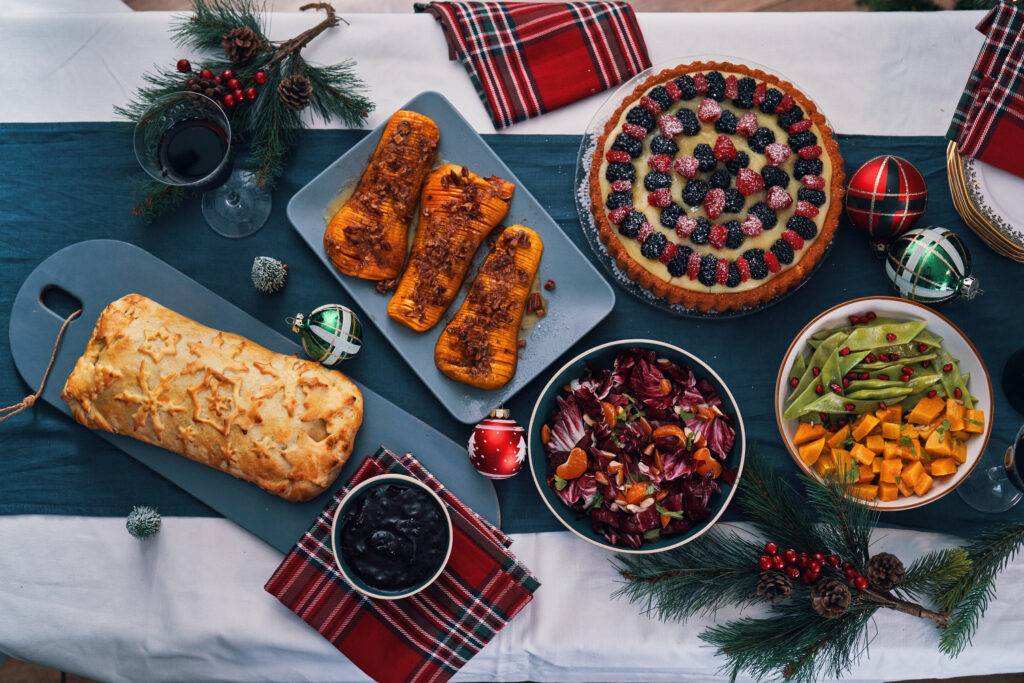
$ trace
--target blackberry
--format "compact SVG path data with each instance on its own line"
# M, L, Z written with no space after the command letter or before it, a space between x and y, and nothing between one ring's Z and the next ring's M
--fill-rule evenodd
M690 179L684 187L682 194L682 198L685 203L690 206L697 206L702 203L709 190L709 186L703 181L696 179Z
M739 170L748 166L750 160L749 155L745 152L739 151L734 159L727 161L725 165L730 174L737 175Z
M697 95L695 83L690 75L684 75L679 77L675 81L675 83L681 92L681 100L689 100L693 98Z
M670 175L666 173L657 171L652 171L647 173L644 179L644 186L648 191L652 191L663 188L669 187L672 183L672 179Z
M757 202L748 210L748 215L754 215L761 221L763 229L767 230L773 228L777 223L777 217L774 211L765 202Z
M698 280L707 287L715 286L717 279L717 272L718 258L711 254L706 254L701 260Z
M781 127L788 131L791 126L803 119L804 112L798 105L794 105L792 108L778 115L778 122Z
M763 259L763 251L759 249L751 249L743 253L743 257L748 263L752 279L763 279L770 273Z
M710 71L705 76L707 83L707 95L712 98L720 102L725 99L725 88L726 86L724 77L717 71Z
M731 176L727 170L723 169L717 169L711 176L709 182L710 186L714 188L727 189L731 183Z
M774 186L778 186L784 189L787 187L790 179L787 173L779 168L770 166L766 166L761 170L761 175L764 180L766 190Z
M802 188L798 190L798 200L806 201L819 207L827 201L827 195L821 190Z
M735 134L738 121L737 117L729 110L723 110L719 119L715 124L715 129L718 133L725 134Z
M793 152L797 152L804 147L809 146L817 145L817 138L815 134L809 130L807 130L788 137L787 143Z
M754 135L748 138L748 146L754 151L758 153L763 153L767 145L775 142L776 139L774 133L770 128L762 127L756 131Z
M741 277L737 266L735 262L729 262L728 277L725 284L728 287L736 287L741 281Z
M725 244L726 248L735 249L742 245L745 237L738 220L732 220L727 222L724 227L728 230L728 236Z
M756 89L756 81L750 77L743 77L737 81L737 89L740 97L749 96L751 100Z
M672 105L673 101L671 97L663 86L659 85L651 90L648 94L649 97L659 104L663 112L666 110Z
M642 142L624 133L620 133L615 139L611 148L612 150L625 152L633 158L638 157L642 151Z
M694 244L701 245L705 244L709 241L711 224L705 217L697 217L697 226L690 235L690 239Z
M683 245L679 245L677 254L667 265L669 273L672 277L680 277L686 273L690 256L693 251L690 247Z
M641 252L644 257L653 260L655 260L659 258L668 241L665 235L661 232L655 231L646 240L641 247Z
M653 154L665 154L673 158L678 151L678 145L672 140L659 135L652 140L650 144L650 149Z
M821 175L823 168L823 162L819 159L802 159L798 158L795 163L794 172L794 177L799 179L806 175Z
M775 113L775 109L781 102L783 98L783 94L778 90L774 88L770 88L766 90L765 99L760 106L761 111L767 114L771 114Z
M702 171L709 171L714 169L717 165L717 160L710 145L702 143L695 146L693 152L693 156L699 161L699 169Z
M621 234L629 238L635 238L637 235L641 226L646 222L646 218L643 213L634 210L628 214L619 226L619 230Z
M626 206L632 206L633 202L633 196L632 192L615 192L610 193L606 201L606 207L610 210L612 210Z
M679 217L685 215L686 211L680 205L673 203L661 211L659 220L663 226L670 229L674 229Z
M641 126L649 131L655 124L655 116L648 110L641 106L634 106L627 114L626 120L630 123Z
M786 228L791 230L800 236L803 240L809 240L815 237L817 233L817 227L814 221L802 216L794 215L787 220Z
M675 114L683 126L683 134L689 136L697 135L700 131L701 125L697 115L691 110L686 108L682 108Z
M735 188L728 188L725 193L725 203L723 208L723 212L728 213L739 213L743 208L745 204L745 197Z
M780 263L788 265L794 260L794 253L790 244L781 238L776 240L770 249L772 253L774 253Z
M631 163L619 162L609 163L606 169L605 177L609 182L613 182L617 180L627 180L633 183L636 178L636 172L635 168Z

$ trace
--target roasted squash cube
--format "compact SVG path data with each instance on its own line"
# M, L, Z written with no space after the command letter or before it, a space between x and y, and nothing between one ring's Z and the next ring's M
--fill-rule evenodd
M808 466L813 466L821 454L825 446L826 438L823 436L813 441L805 444L798 447L798 451L802 461Z
M959 442L965 441L971 437L971 433L963 430L955 431L949 433Z
M900 457L904 460L921 460L923 452L920 442L916 439L911 439L906 442L901 441L899 448Z
M921 437L915 426L908 424L902 424L900 430L900 438L907 437L913 439L917 439Z
M923 466L920 461L914 461L905 465L902 469L900 476L900 480L907 482L910 487L915 487L921 476L926 474Z
M931 455L935 457L947 457L952 456L956 441L949 432L942 429L936 429L928 438L924 449Z
M917 495L922 496L929 491L933 483L933 479L929 474L922 472L914 485L914 491Z
M827 445L831 448L839 448L839 444L846 440L850 435L850 429L849 425L845 425L836 431L832 436L828 438Z
M813 466L820 476L826 480L830 479L834 476L836 469L835 464L835 460L831 452L827 451L822 453Z
M794 445L799 445L813 441L825 435L826 431L822 425L818 424L813 424L805 422L801 422L798 426L797 430L793 438Z
M895 441L886 441L884 446L883 455L884 459L899 458L900 456L900 449L898 443Z
M955 473L957 469L957 463L955 459L951 457L949 458L942 458L932 461L930 469L930 472L933 477L944 476L950 475Z
M882 422L881 434L884 439L893 439L898 440L901 434L900 426L898 423L886 422Z
M973 433L980 433L984 432L985 420L984 412L981 410L967 410L964 417L965 423L965 431Z
M920 438L927 439L938 427L942 426L942 420L937 420L926 425L920 425L916 427L917 432Z
M858 465L858 474L857 483L873 483L876 475L871 465Z
M901 496L909 496L914 494L913 487L902 475L897 483L897 487Z
M852 429L851 433L855 441L863 441L881 422L873 415L867 414L863 414L855 423Z
M952 456L955 461L959 464L965 464L967 455L966 448L966 444L962 441L957 441L953 449Z
M874 474L878 474L881 470L881 465L884 460L881 456L877 456L872 460L871 469Z
M884 450L884 437L880 434L871 434L864 441L864 445L876 455L881 455Z
M863 465L870 466L875 454L861 443L855 443L850 450L850 456Z
M946 417L949 418L955 417L960 418L964 417L965 413L965 409L964 405L954 398L947 398L946 403Z
M915 407L906 415L906 421L917 424L926 424L932 422L938 418L946 406L944 401L940 398L927 396L920 399Z
M883 483L885 482L879 484L878 500L883 501L893 501L898 499L899 495L899 489L897 484L891 483Z
M952 432L960 431L964 430L966 423L962 417L957 417L951 416L946 418L949 423L948 429Z
M871 502L877 499L879 487L877 485L865 484L856 484L850 489L853 495L863 500Z
M890 459L882 462L879 474L879 482L895 484L902 470L904 465L902 461L898 459Z

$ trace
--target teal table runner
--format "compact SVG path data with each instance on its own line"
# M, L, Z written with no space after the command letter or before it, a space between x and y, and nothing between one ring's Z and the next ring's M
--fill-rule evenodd
M268 225L253 237L236 241L221 238L206 227L194 200L150 226L130 217L129 182L138 170L126 128L114 123L0 124L0 323L9 324L11 305L22 280L48 255L69 244L98 237L124 240L142 247L286 335L285 318L327 302L354 304L288 224L284 208L293 194L364 135L362 131L317 130L304 132L274 196L274 209ZM830 255L809 284L770 309L742 318L714 321L670 317L616 287L617 303L612 313L550 368L552 372L567 359L593 345L626 337L646 337L674 343L700 356L719 373L735 395L744 418L750 443L796 476L796 468L781 441L775 421L772 395L778 367L790 342L806 322L825 309L852 298L893 293L865 238L843 219ZM0 426L0 514L48 513L123 517L136 503L156 506L163 515L217 516L215 512L43 402ZM972 339L991 373L996 406L993 442L1009 442L1024 419L1009 406L1001 389L1000 372L1011 353L1024 342L1024 320L1006 304L1021 296L1022 266L995 254L968 229L954 210L946 182L944 138L935 137L838 136L848 173L873 156L890 152L909 159L924 173L931 192L924 224L942 225L958 232L971 251L984 294L971 302L957 301L938 308ZM487 135L487 141L588 257L593 257L579 229L572 191L579 136ZM363 351L341 369L459 442L466 442L471 428L454 420L372 325L366 325ZM955 493L916 511L883 514L882 523L969 535L980 523L997 519L1024 520L1024 505L1000 517L973 512ZM512 533L563 529L542 503L527 471L497 485L505 531ZM271 255L289 264L289 281L283 292L268 296L255 291L248 274L256 255ZM16 403L30 391L14 370L7 334L0 334L0 404ZM527 425L535 399L550 374L544 373L511 400L512 416ZM544 264L543 276L559 281L558 264Z

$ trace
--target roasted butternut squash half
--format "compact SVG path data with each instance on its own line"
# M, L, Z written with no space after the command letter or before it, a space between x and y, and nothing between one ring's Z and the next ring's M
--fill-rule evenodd
M439 337L435 350L435 364L448 378L483 389L495 389L503 386L514 376L518 358L518 332L534 278L539 268L544 243L535 231L520 225L514 225L503 230L478 273L462 306Z
M439 129L431 119L415 112L401 110L395 113L384 128L381 138L353 194L330 220L324 236L325 250L336 268L344 274L365 279L378 280L396 278L401 271L406 258L408 229L413 217L422 184L434 160L439 140Z
M429 174L423 188L420 201L420 217L412 250L406 267L388 307L388 316L417 332L428 330L439 322L457 295L475 253L484 239L506 216L515 185L497 177L482 178L461 167L448 164Z

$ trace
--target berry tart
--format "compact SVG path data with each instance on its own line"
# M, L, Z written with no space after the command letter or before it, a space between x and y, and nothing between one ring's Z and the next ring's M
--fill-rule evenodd
M590 200L599 236L618 266L634 281L670 303L705 312L735 311L764 304L800 283L818 263L832 239L842 207L843 163L831 129L813 103L791 84L763 71L726 62L696 62L665 70L645 80L627 96L608 121L598 141L590 173Z

